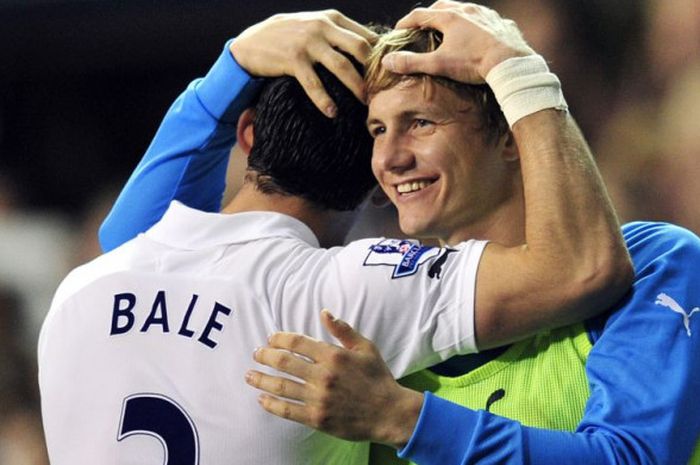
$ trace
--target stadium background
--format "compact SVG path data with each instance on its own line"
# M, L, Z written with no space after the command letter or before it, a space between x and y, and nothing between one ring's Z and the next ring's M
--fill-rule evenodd
M57 284L69 269L97 255L96 229L119 188L147 146L168 106L190 80L205 73L229 37L274 13L335 8L360 22L392 23L419 3L414 0L359 0L355 1L285 0L230 1L198 0L0 0L0 465L46 464L36 393L35 345L39 326ZM647 219L673 221L700 233L700 209L695 205L700 193L700 0L502 0L485 2L517 22L534 48L544 55L561 80L572 111L593 148L622 220Z

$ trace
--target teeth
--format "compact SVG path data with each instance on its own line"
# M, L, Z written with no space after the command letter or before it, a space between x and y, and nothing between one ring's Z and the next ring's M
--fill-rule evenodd
M406 193L415 192L423 189L433 183L432 182L424 181L419 181L415 182L410 182L404 183L397 185L398 192L402 194Z

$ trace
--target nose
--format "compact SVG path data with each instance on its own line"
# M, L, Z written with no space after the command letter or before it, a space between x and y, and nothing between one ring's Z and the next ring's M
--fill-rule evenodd
M384 136L375 140L373 151L373 164L376 169L398 173L402 173L415 167L415 158L413 152L403 137L398 137L387 132Z

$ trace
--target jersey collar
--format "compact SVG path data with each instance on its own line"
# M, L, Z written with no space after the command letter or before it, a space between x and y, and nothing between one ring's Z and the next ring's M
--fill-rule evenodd
M248 212L232 214L209 213L190 208L177 201L172 201L168 209L161 220L148 230L145 235L155 241L183 249L194 250L220 245L242 243L267 238L276 237L297 238L315 247L319 247L319 243L313 232L307 225L293 217L275 212Z

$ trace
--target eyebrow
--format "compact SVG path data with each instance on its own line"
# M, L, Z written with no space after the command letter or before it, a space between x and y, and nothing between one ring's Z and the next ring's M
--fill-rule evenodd
M433 110L431 109L427 108L422 110L406 110L401 112L395 116L395 119L404 120L408 120L413 119L417 116L424 116L427 118L431 118L432 116L426 113ZM375 124L381 124L382 120L378 118L374 117L369 117L366 122L366 126L369 127Z
M366 121L365 125L368 127L375 124L381 123L381 120L380 120L376 118L368 118Z

